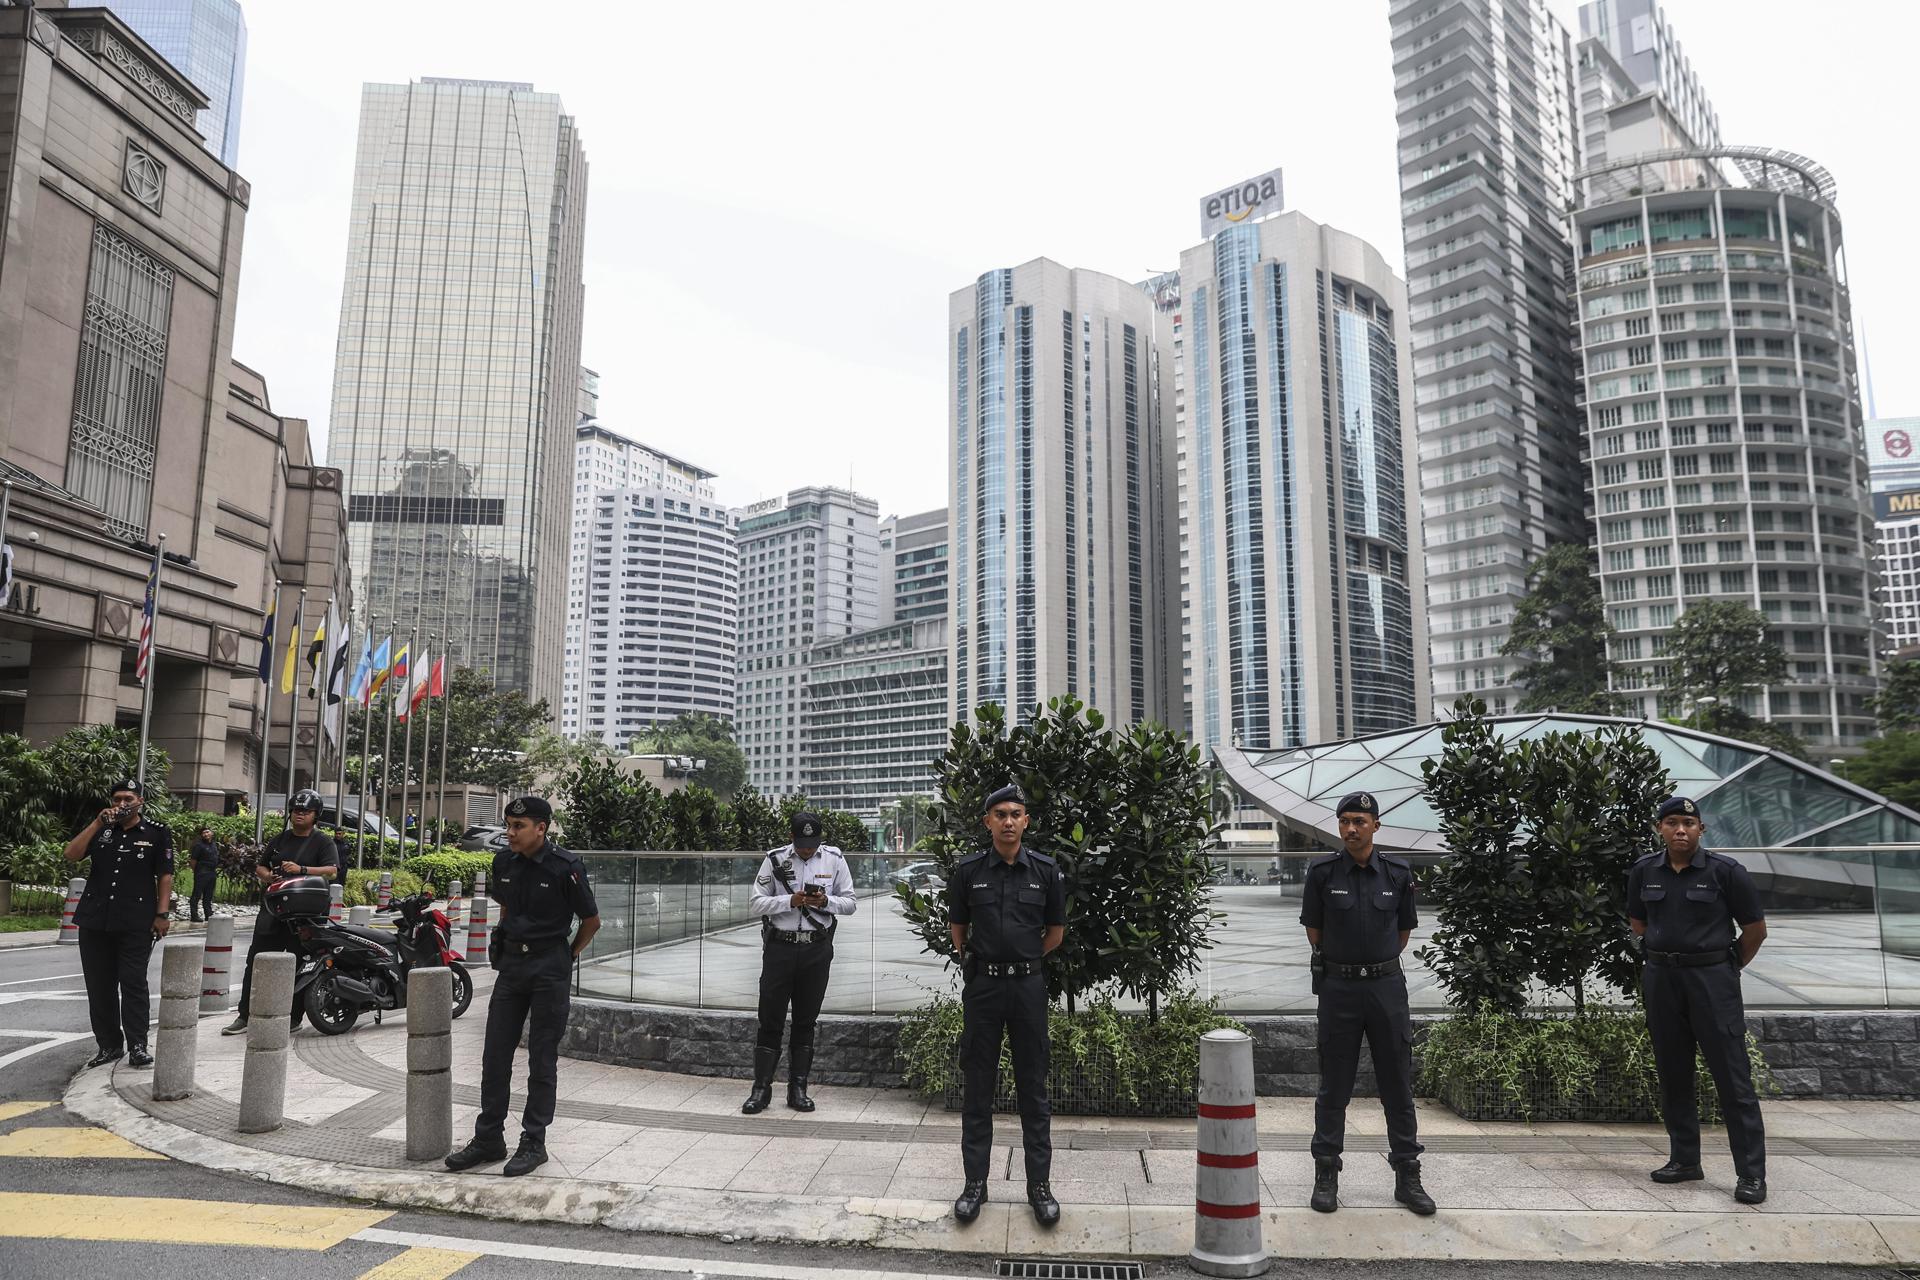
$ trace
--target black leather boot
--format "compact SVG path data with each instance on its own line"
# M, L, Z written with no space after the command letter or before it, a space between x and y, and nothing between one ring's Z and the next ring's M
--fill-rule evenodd
M954 1216L960 1223L970 1223L976 1219L982 1206L988 1198L987 1182L969 1180L965 1185L961 1194L954 1202Z
M1338 1207L1338 1179L1341 1163L1337 1156L1315 1157L1315 1181L1309 1205L1313 1210L1324 1213L1334 1213Z
M787 1097L787 1105L792 1109L803 1112L815 1111L815 1104L806 1091L814 1052L812 1042L803 1045L797 1043L792 1046Z
M771 1102L773 1080L780 1054L778 1048L755 1047L754 1081L748 1098L743 1104L741 1109L744 1114L755 1114L764 1110Z
M1417 1159L1394 1166L1396 1181L1394 1198L1420 1216L1427 1216L1436 1213L1436 1204L1422 1186L1420 1165Z

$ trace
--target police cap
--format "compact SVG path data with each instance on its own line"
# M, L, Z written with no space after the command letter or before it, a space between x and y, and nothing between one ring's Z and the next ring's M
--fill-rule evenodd
M143 788L137 779L128 778L118 781L109 788L109 796L125 793L129 793L137 797L143 796Z
M1022 789L1016 784L1010 783L986 795L982 810L983 815L991 813L994 808L1002 804L1009 803L1019 804L1022 808L1026 807L1027 802Z
M790 833L794 846L802 848L816 848L822 840L823 824L819 816L810 812L803 811L795 814L790 822Z
M1375 797L1369 792L1359 791L1347 795L1340 800L1336 809L1336 818L1353 812L1378 818L1380 811Z
M1702 819L1703 816L1696 802L1687 797L1675 795L1670 797L1661 804L1656 814L1656 822L1671 816L1677 815Z
M536 796L522 796L509 803L506 808L506 816L523 818L536 822L551 822L552 808L547 800Z

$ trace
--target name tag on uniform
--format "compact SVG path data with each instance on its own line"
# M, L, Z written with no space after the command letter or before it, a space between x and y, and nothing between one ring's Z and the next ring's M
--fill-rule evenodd
M976 882L970 887L975 888L990 888L992 884L985 882Z
M1042 888L1042 886L1036 883L1029 885L1027 888L1037 890Z
M1348 894L1348 890L1338 888L1329 890L1333 894L1344 896Z

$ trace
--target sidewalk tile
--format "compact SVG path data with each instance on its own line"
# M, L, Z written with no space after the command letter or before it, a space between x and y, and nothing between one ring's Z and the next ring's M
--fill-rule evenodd
M662 1170L654 1180L661 1185L719 1190L725 1188L767 1143L768 1138L733 1135L704 1135L699 1142L684 1152Z

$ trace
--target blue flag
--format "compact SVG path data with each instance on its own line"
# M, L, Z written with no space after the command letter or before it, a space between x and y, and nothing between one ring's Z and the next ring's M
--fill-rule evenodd
M351 686L351 696L365 704L368 700L372 671L371 632L363 638L362 653L359 658Z

